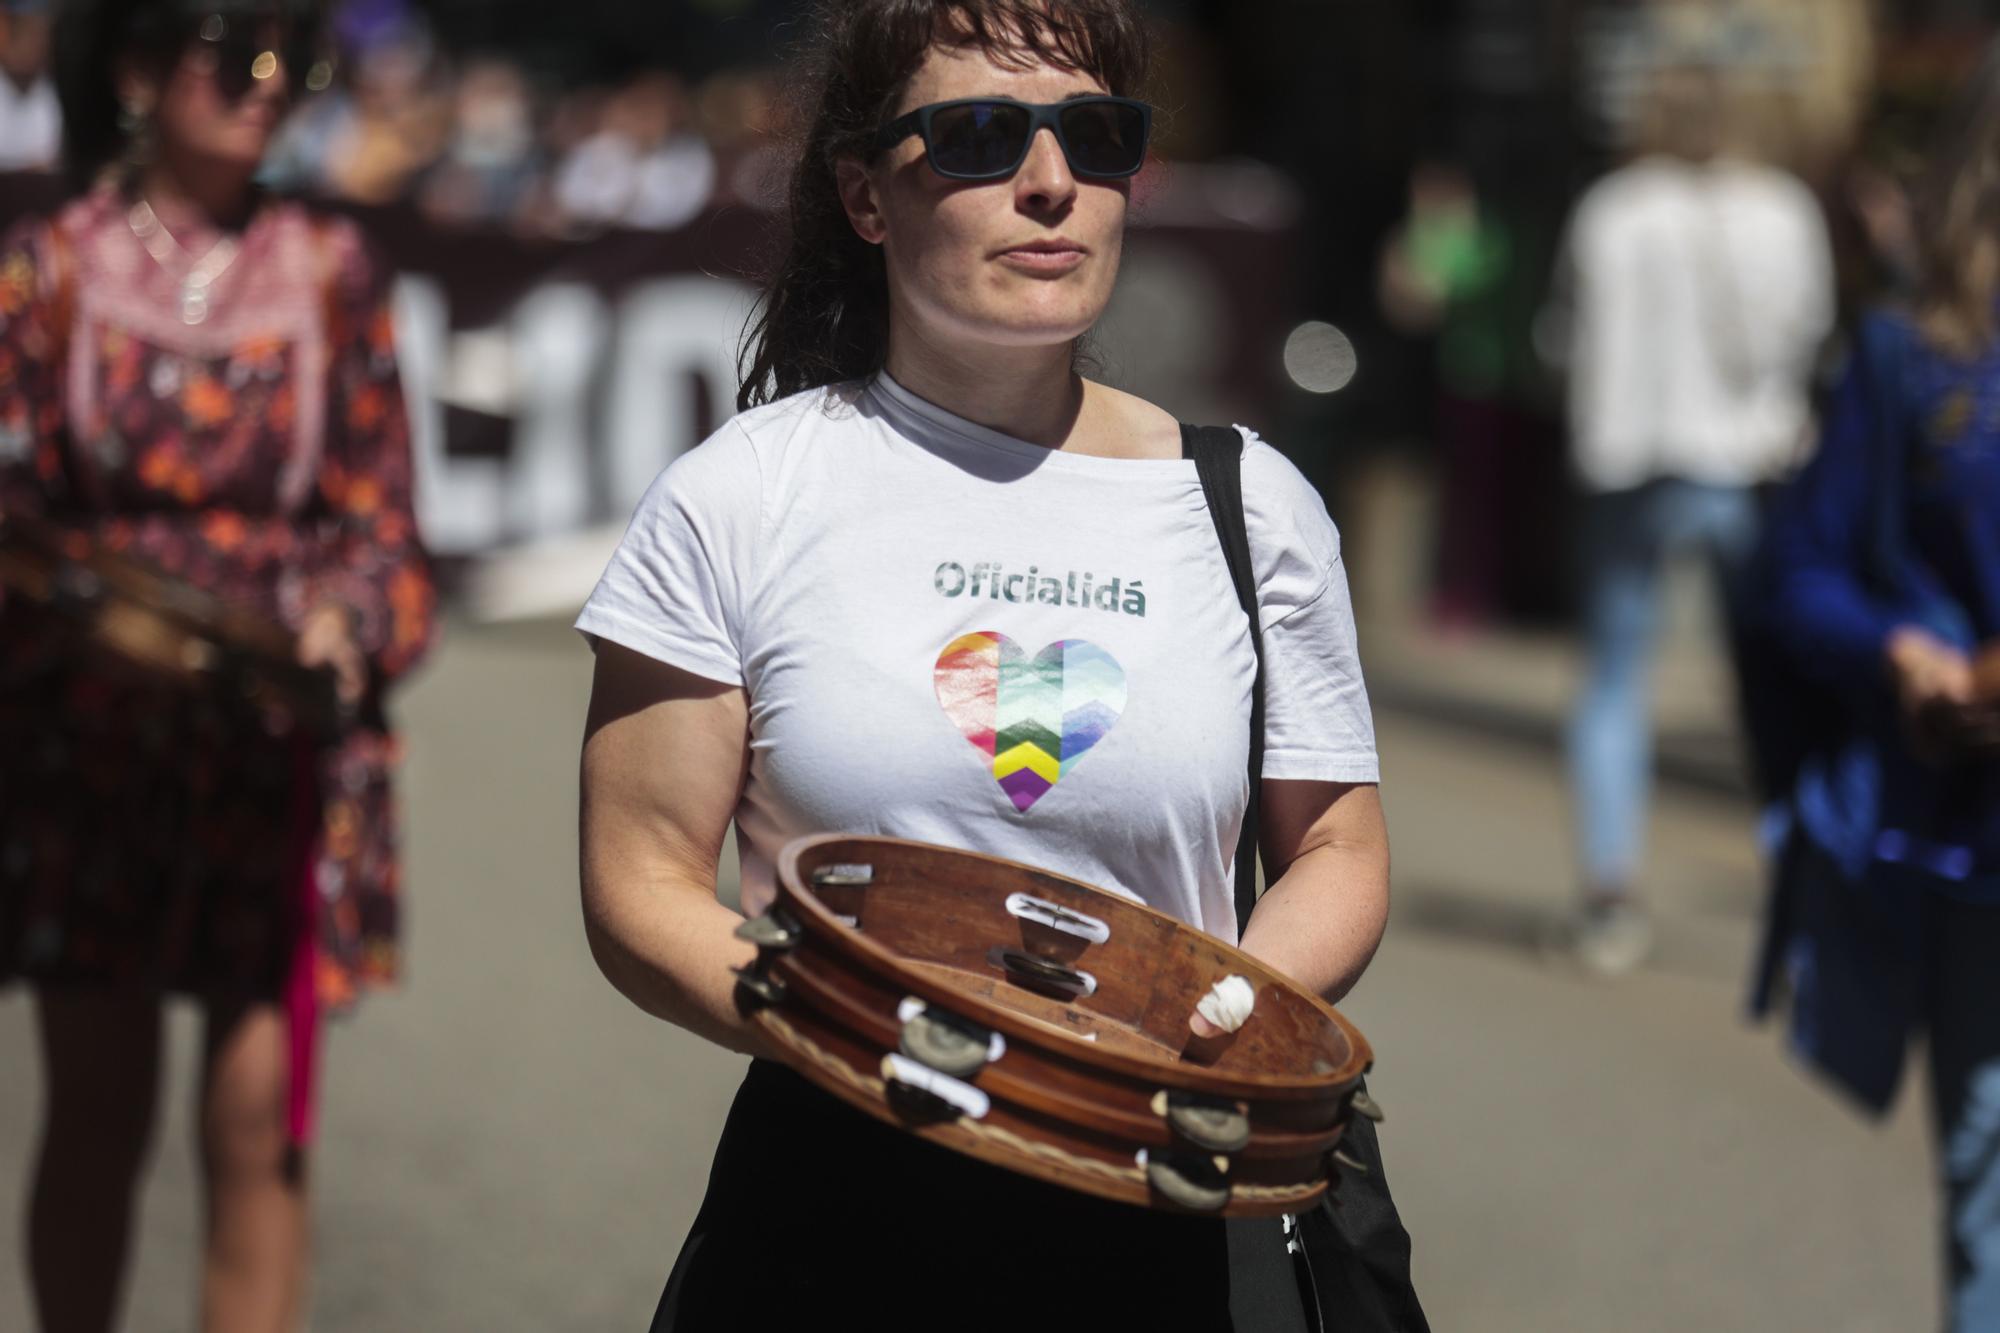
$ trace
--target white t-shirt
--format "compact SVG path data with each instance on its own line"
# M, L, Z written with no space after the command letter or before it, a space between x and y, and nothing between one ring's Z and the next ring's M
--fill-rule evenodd
M1579 202L1566 240L1564 277L1572 289L1570 416L1579 473L1592 489L1616 491L1664 476L1732 486L1759 483L1799 461L1810 423L1808 388L1813 361L1834 317L1832 260L1819 205L1805 185L1776 169L1723 160L1702 166L1657 156L1640 160L1598 181Z
M0 74L0 170L51 169L57 165L61 147L62 127L60 108L53 81L45 77L22 89L6 76Z
M1088 457L1041 448L953 416L880 375L866 384L803 393L740 415L666 469L650 489L576 627L693 673L747 690L751 772L737 811L745 912L759 913L774 896L773 859L791 837L839 830L916 839L1017 859L1125 893L1220 936L1233 939L1232 858L1244 811L1253 662L1248 633L1192 462ZM1281 455L1245 431L1244 502L1264 627L1267 680L1265 778L1374 783L1379 774L1337 533L1317 493Z

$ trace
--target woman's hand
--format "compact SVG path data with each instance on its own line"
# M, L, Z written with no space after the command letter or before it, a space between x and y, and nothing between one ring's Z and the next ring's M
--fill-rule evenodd
M334 603L321 603L308 614L297 640L296 655L300 665L310 668L327 668L333 672L339 697L345 704L355 704L361 699L367 683L367 662L355 640L350 619L346 609Z
M1944 759L1974 749L1991 748L2000 742L2000 700L1981 696L1973 663L1963 651L1923 629L1907 625L1892 633L1884 652L1911 741L1921 755Z

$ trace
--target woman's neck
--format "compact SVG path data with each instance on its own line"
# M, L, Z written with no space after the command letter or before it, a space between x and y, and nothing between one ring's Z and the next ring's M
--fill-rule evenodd
M244 223L252 198L250 177L211 169L193 169L175 164L170 157L164 155L143 169L136 182L137 191L170 231L178 232L237 229Z
M1070 440L1084 405L1085 383L1073 370L1072 346L952 348L900 329L892 329L885 370L900 386L955 415L1021 440L1060 450Z

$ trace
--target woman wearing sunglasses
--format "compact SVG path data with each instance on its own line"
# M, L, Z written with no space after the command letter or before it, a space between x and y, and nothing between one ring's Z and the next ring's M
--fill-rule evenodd
M34 986L47 1102L29 1209L28 1255L34 1303L45 1330L105 1330L116 1324L136 1189L158 1105L162 997L188 994L205 1008L198 1139L207 1204L200 1326L211 1331L294 1328L303 1300L307 1227L304 1165L314 1014L393 974L397 870L386 783L395 747L382 722L381 690L419 657L431 637L433 590L411 517L409 449L386 306L386 271L363 250L357 231L255 191L251 179L293 92L325 80L309 54L314 14L297 6L70 0L57 21L56 62L77 196L50 217L22 223L0 245L0 516L27 513L292 630L299 663L331 670L359 722L317 758L231 702L223 686L195 698L113 671L66 640L62 618L18 596L0 605L0 974ZM136 1326L179 1325L182 1318L151 1310Z
M1078 375L1077 345L1108 304L1152 113L1131 95L1144 74L1144 34L1125 0L854 0L824 7L814 37L817 100L790 191L790 245L765 294L734 419L658 479L578 623L598 655L582 763L582 892L589 943L609 980L645 1011L755 1058L725 1125L705 1200L655 1316L654 1329L1013 1327L1220 1329L1231 1326L1230 1260L1220 1222L1099 1202L962 1158L845 1108L784 1069L737 1006L732 970L755 955L715 890L722 837L737 824L745 914L772 901L774 855L791 836L826 829L906 836L1036 863L1130 894L1214 933L1233 937L1232 858L1244 813L1253 650L1178 423L1165 410ZM1387 855L1372 734L1336 533L1317 494L1273 449L1247 436L1242 479L1264 636L1266 709L1262 847L1269 883L1243 947L1331 999L1353 986L1377 946L1386 917ZM1238 1327L1304 1327L1295 1291L1283 1322ZM996 745L994 706L1021 736Z

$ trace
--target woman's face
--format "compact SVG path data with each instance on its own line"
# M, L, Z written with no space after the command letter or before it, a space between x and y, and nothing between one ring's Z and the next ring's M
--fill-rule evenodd
M178 59L151 81L153 113L162 151L177 159L197 161L247 172L258 166L288 105L292 89L305 72L286 68L284 32L276 21L213 17L202 22L219 41L197 36L184 47Z
M1088 330L1101 316L1111 295L1120 257L1130 181L1073 176L1052 130L1039 128L1025 160L1011 179L967 183L938 176L927 164L920 135L887 149L866 169L852 163L842 170L842 197L858 233L884 248L893 319L933 342L1018 347L1066 344ZM887 120L928 104L969 97L1001 96L1028 103L1055 103L1073 95L1107 92L1092 76L1045 65L1011 68L996 64L975 48L934 47Z

